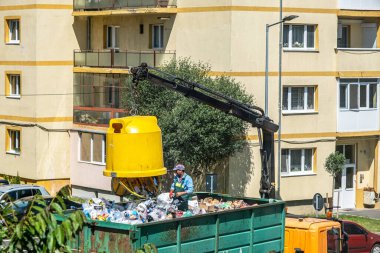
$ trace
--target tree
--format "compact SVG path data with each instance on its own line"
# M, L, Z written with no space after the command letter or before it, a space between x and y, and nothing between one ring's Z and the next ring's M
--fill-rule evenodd
M85 222L85 217L82 211L76 211L68 215L61 223L57 222L56 217L53 213L64 215L65 205L63 199L68 197L70 190L68 185L60 190L50 203L47 203L42 196L38 195L34 196L31 204L28 208L25 215L20 219L17 218L11 202L4 204L0 210L1 227L0 232L0 252L37 252L41 253L56 252L71 252L69 243L77 234L82 228ZM5 238L10 240L8 246L3 246Z
M333 152L335 153L332 153L327 157L324 165L326 170L333 178L332 198L333 199L334 192L335 186L335 179L337 175L341 175L342 170L346 159L344 155L338 152Z
M174 164L180 162L185 164L192 174L196 185L214 163L232 155L243 147L246 142L243 137L245 136L249 125L236 117L226 114L218 110L194 100L185 97L171 90L154 85L146 81L139 84L130 100L133 106L137 106L139 115L153 115L157 116L159 125L162 131L164 151L164 156L165 164L168 168L172 168ZM162 67L163 71L176 76L186 81L195 82L247 104L253 104L253 97L247 94L240 84L231 78L223 76L213 78L208 75L210 67L202 63L194 63L187 59L178 59L180 60L170 62Z

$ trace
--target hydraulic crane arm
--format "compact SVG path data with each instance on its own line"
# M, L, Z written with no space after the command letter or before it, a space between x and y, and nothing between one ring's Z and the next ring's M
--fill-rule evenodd
M248 122L258 129L260 147L262 163L262 171L260 189L260 193L263 198L272 198L274 194L273 188L274 184L274 132L278 131L278 126L270 119L264 115L264 111L259 107L245 104L234 99L212 90L200 84L184 80L159 70L155 68L149 67L146 63L142 63L139 67L134 67L130 69L133 76L133 82L137 85L140 81L147 80L158 86L162 86L180 93L185 96L196 100ZM155 73L148 71L153 69Z

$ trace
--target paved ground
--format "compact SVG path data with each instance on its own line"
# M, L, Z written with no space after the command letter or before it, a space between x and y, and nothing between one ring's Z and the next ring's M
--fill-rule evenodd
M380 209L350 209L348 210L340 210L339 212L340 214L351 215L366 217L376 219L380 219Z

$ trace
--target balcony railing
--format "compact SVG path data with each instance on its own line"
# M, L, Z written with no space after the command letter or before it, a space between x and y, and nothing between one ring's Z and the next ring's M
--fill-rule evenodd
M348 10L380 10L380 1L378 0L339 0L339 9Z
M151 66L158 67L164 63L169 61L175 58L175 51L119 51L115 50L101 51L94 51L74 51L74 66L78 67L82 67L84 66L89 67L112 68L128 68L131 66L137 66L144 62Z
M73 7L75 11L82 10L88 10L92 11L97 10L116 9L131 8L159 8L176 7L176 0L73 0Z
M74 107L74 115L73 119L74 123L80 124L93 125L101 125L108 126L110 119L115 118L126 117L127 115L127 111L123 109L102 108L90 107L76 107L78 106Z
M348 48L336 48L337 60L337 71L355 71L359 72L376 71L380 69L380 49Z

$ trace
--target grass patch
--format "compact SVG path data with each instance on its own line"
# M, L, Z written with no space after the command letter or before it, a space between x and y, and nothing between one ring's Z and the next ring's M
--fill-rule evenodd
M372 219L367 217L354 216L350 215L339 215L339 218L345 220L349 220L355 222L359 224L368 230L372 232L380 232L380 220L376 219Z
M371 232L380 233L380 220L378 219L374 219L366 217L357 216L351 215L341 215L340 213L339 218L339 219L352 221L357 223L365 228ZM318 217L318 218L325 219L326 217L327 216L323 214L319 214ZM308 214L310 215L305 215L305 217L311 217L315 218L317 217L313 214ZM336 218L336 216L334 213L334 218Z

